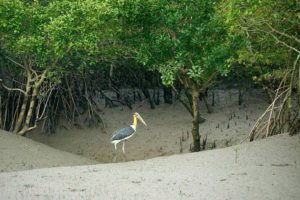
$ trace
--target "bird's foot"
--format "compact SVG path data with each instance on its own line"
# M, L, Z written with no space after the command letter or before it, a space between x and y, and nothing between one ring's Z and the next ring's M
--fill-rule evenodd
M117 155L115 151L113 154L112 162L116 162L117 160Z
M123 162L126 162L127 160L125 152L123 155Z

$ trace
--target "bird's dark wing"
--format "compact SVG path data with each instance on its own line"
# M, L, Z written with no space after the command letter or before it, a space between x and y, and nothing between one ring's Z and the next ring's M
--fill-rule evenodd
M123 128L117 131L115 131L111 139L112 141L117 140L121 140L133 134L136 131L131 127L125 127L127 128Z

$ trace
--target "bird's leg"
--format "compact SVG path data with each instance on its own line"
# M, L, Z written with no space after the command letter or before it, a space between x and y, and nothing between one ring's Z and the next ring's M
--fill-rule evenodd
M115 152L113 155L113 162L116 162L117 160L117 154Z
M125 139L123 142L123 152L125 155Z
M124 140L123 143L123 149L122 147L123 153L123 161L127 161L127 160L125 152L125 141L127 140Z
M113 154L113 162L116 162L117 160L117 144L115 143L114 142L115 150Z

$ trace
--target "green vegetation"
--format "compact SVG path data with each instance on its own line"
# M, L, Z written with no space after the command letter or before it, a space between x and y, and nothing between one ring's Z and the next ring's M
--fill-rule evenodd
M171 87L180 95L180 87L184 90L190 101L190 107L186 105L193 117L193 125L192 132L194 141L193 150L198 152L201 146L199 133L200 113L198 107L199 97L218 80L230 80L237 81L248 80L260 86L267 94L272 105L268 111L267 135L278 134L287 125L293 134L300 129L299 61L300 50L299 27L299 2L295 0L282 1L278 0L253 0L249 1L239 0L179 0L175 1L159 0L87 0L83 1L57 0L46 1L42 0L31 1L11 0L0 0L0 87L0 128L22 135L35 128L40 120L45 130L53 132L59 118L63 117L73 122L79 114L87 113L89 125L101 122L101 117L95 111L97 106L93 99L99 93L112 105L114 101L104 94L103 90L110 89L117 93L117 101L130 107L132 103L127 96L120 95L119 88L132 88L134 95L141 96L135 89L140 88L145 97L149 100L152 109L159 104L159 88L164 88L166 102L172 103ZM151 87L153 91L153 96L148 92ZM258 130L259 124L254 132Z

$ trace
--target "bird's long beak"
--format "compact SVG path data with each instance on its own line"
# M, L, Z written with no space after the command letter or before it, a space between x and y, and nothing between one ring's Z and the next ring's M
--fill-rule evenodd
M138 115L137 117L146 127L147 125L145 121L144 121L142 117Z

